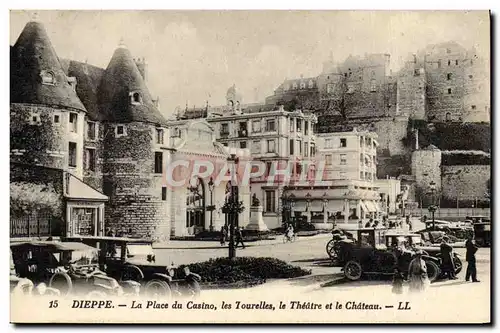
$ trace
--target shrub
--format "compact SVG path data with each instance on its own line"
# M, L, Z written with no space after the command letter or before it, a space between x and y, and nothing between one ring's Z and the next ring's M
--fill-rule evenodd
M10 184L10 209L12 213L25 215L26 214L31 214L44 210L56 216L60 214L61 200L59 195L51 185L44 185L22 182L15 182Z
M235 283L243 281L250 284L263 283L267 279L283 279L303 276L311 274L311 270L305 270L299 267L291 265L285 262L275 258L238 257L231 259L225 257L223 258L211 259L205 262L191 264L187 265L191 271L200 275L203 281L201 282L222 284ZM185 265L181 265L178 270L179 277L182 278L183 272Z

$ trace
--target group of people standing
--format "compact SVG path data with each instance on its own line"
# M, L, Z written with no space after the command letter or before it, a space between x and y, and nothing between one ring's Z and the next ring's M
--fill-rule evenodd
M238 227L236 228L235 229L235 247L238 247L241 243L241 247L244 249L246 247L243 241L242 227ZM225 246L227 239L228 241L229 234L229 230L227 225L225 225L221 227L220 234L220 242L221 246Z
M378 220L374 220L373 218L370 218L368 222L363 226L366 228L376 228L380 226L390 229L398 228L402 228L403 226L403 221L401 220L388 220L387 216L383 216L382 223ZM411 218L408 214L406 217L406 224L411 232L412 228ZM360 222L361 224L362 226L362 222Z
M408 272L409 292L420 292L425 290L430 284L426 263L422 256L423 252L420 250L416 250L414 254L414 259L409 263ZM457 279L455 271L456 269L453 259L453 247L449 244L449 240L445 237L440 245L441 265L441 269L444 276L451 280L455 280ZM468 264L465 277L466 282L472 279L472 282L481 282L477 279L476 260L475 255L478 249L478 247L475 243L472 236L469 236L465 244L466 250L466 260ZM402 294L405 277L402 271L397 267L394 272L393 281L393 293L398 294Z

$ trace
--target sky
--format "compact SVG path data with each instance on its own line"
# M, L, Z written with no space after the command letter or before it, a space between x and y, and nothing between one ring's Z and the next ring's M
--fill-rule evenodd
M367 53L387 53L391 55L391 67L395 72L409 55L428 45L453 40L467 48L475 47L479 55L489 59L490 50L489 17L487 11L362 11L200 11L36 11L37 19L43 23L59 57L77 60L105 68L122 38L134 57L145 58L148 65L147 83L152 96L160 97L160 110L166 115L172 114L176 107L197 106L225 104L226 90L234 84L243 96L243 103L263 102L284 79L317 76L322 70L323 62L332 56L334 61L340 62L350 55L363 55ZM25 25L33 17L34 11L10 11L10 45L14 44Z

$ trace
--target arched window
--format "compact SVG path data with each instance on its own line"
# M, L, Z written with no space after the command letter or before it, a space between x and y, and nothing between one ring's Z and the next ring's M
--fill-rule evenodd
M188 187L186 202L186 228L188 228L188 234L195 234L205 229L205 191L204 186L202 181L199 177L195 177L189 182Z
M445 119L447 122L451 121L451 113L449 112L447 112L445 118Z
M300 89L305 89L306 85L305 82L301 82L300 85Z
M375 92L377 89L376 84L376 80L374 79L373 78L370 82L370 90L371 92Z
M295 81L293 84L293 89L297 89L298 87L297 83Z
M314 86L314 82L311 80L309 80L308 85L308 86L311 90Z

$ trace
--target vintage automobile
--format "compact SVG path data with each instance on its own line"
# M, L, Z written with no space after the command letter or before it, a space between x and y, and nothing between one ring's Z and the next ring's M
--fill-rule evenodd
M466 222L468 222L472 224L479 223L491 223L491 221L490 217L486 216L467 216L466 218Z
M342 267L345 278L353 281L358 280L364 275L394 275L394 270L398 267L405 274L407 274L409 264L414 258L414 252L410 251L402 253L393 246L387 247L386 240L387 229L361 228L356 231L357 235L355 242L350 239L346 241L342 240L339 241L340 250L335 265ZM439 261L440 260L424 253L422 257L427 265L428 275L431 282L435 281L440 276Z
M74 295L84 295L90 297L113 295L119 296L123 295L123 290L115 279L107 276L99 268L95 260L97 253L97 249L80 243L52 241L28 241L24 242L14 242L10 244L16 277L30 280L38 291L45 290L53 291L55 288L61 296Z
M468 237L473 235L473 230L472 226L468 223L449 222L437 220L433 222L429 220L425 222L425 229L417 231L417 233L422 234L424 238L424 241L430 244L436 244L441 242L444 235L445 235L449 238L451 242L458 242L465 241ZM430 232L434 232L433 234L429 234ZM424 233L428 233L425 236Z
M480 222L473 224L474 230L474 239L477 245L481 247L490 247L491 245L491 226L490 222L484 223Z
M406 248L413 250L419 250L423 251L423 254L438 259L440 268L441 268L441 260L440 246L428 246L422 238L421 234L414 233L410 233L403 231L399 231L397 232L388 233L385 235L386 241L386 246L389 248L394 248L401 247L401 245ZM456 252L453 252L453 260L455 268L455 274L459 274L461 272L463 265L461 260L459 256ZM438 277L442 277L441 271L440 269Z
M64 239L68 241L79 241L85 244L93 246L99 249L99 264L102 270L122 283L122 281L136 281L142 285L141 291L146 295L150 296L171 297L173 293L177 295L198 296L200 293L200 287L199 283L201 279L200 275L190 272L187 267L182 271L176 272L175 267L165 265L157 264L151 240L121 237L101 236L80 236Z

